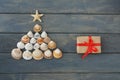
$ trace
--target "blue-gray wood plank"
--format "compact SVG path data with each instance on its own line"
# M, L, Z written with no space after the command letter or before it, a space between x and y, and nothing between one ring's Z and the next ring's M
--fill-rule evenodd
M119 80L120 78L120 48L119 50L120 42L120 0L65 0L50 0L52 1L44 0L0 0L0 80L38 80L42 79L43 80L78 80L99 80L103 79L108 80L114 80L112 79ZM53 40L57 42L57 46L62 49L63 53L64 54L62 59L58 60L54 59L50 60L46 60L44 59L40 61L30 60L32 61L26 61L22 59L22 60L17 61L13 59L12 58L10 54L12 48L16 47L16 43L20 40L20 38L30 30L32 30L33 27L36 23L41 24L43 28L43 30L47 31L49 35ZM97 55L94 54L89 56L83 60L81 58L82 55L78 55L76 52L76 37L81 35L94 35L101 36L102 38L102 53ZM36 8L37 9L46 16L42 17L43 22L42 23L38 22L33 23L32 20L33 18L29 15L34 13Z

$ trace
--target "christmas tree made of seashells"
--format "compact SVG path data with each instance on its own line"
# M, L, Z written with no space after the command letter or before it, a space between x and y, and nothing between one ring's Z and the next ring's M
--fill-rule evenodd
M30 31L21 38L21 39L17 44L17 48L15 48L11 51L11 55L14 59L19 60L22 58L26 60L30 60L32 59L36 60L40 60L44 58L46 59L50 59L54 58L58 59L62 57L62 51L58 48L57 47L56 42L53 41L44 30L43 32L42 29L41 25L36 24L33 28L33 31L35 32Z

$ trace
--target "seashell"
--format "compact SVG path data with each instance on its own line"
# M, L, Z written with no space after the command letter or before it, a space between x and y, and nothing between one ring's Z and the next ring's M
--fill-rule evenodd
M32 30L31 32L30 30L27 34L28 37L32 38L33 36Z
M39 33L35 33L34 36L34 38L39 38L40 36L40 34Z
M46 37L46 39L45 37L43 41L46 43L48 43L52 40L48 37Z
M23 55L23 59L27 60L31 60L32 58L32 53L29 51L24 51L22 57Z
M35 60L39 60L43 59L43 55L42 51L41 51L38 49L37 49L33 51L32 55Z
M21 40L23 43L27 43L31 40L30 39L27 35L24 35L21 39Z
M34 49L39 49L40 47L41 46L37 43L35 44L34 45Z
M35 33L36 32L40 32L42 29L41 25L36 24L33 29Z
M42 39L43 38L46 38L47 36L47 34L44 30L41 34Z
M53 55L51 51L50 50L46 50L44 53L44 58L48 59L52 59Z
M35 44L36 43L36 39L35 38L31 38L30 43Z
M42 43L40 46L40 49L44 51L48 49L48 47L46 43Z
M20 49L16 48L15 48L11 51L11 55L14 59L18 60L22 58L22 51Z
M27 43L25 46L25 49L28 50L32 50L33 49L33 45L31 43Z
M19 42L18 41L17 46L19 49L24 49L25 46L23 42Z
M57 48L57 49L54 50L53 53L54 58L58 59L62 57L62 51L61 50Z
M56 47L56 43L54 41L50 41L48 44L48 48L51 49L55 49Z
M37 40L38 45L39 44L42 44L43 42L43 40L40 36Z

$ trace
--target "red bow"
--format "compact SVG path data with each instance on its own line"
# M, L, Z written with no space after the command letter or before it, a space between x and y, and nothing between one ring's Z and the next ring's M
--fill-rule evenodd
M89 38L89 42L84 41L84 43L77 43L77 46L88 46L88 48L82 57L83 60L86 56L89 56L87 55L93 52L97 52L99 50L94 46L101 46L101 44L99 43L94 43L94 41L93 41L91 36L87 37Z

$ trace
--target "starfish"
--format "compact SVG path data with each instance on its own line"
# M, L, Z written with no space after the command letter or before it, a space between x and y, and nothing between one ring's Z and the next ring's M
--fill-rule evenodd
M39 14L38 10L36 10L36 13L31 15L33 17L34 17L33 21L35 22L37 20L41 22L42 22L41 18L43 15L44 14Z

